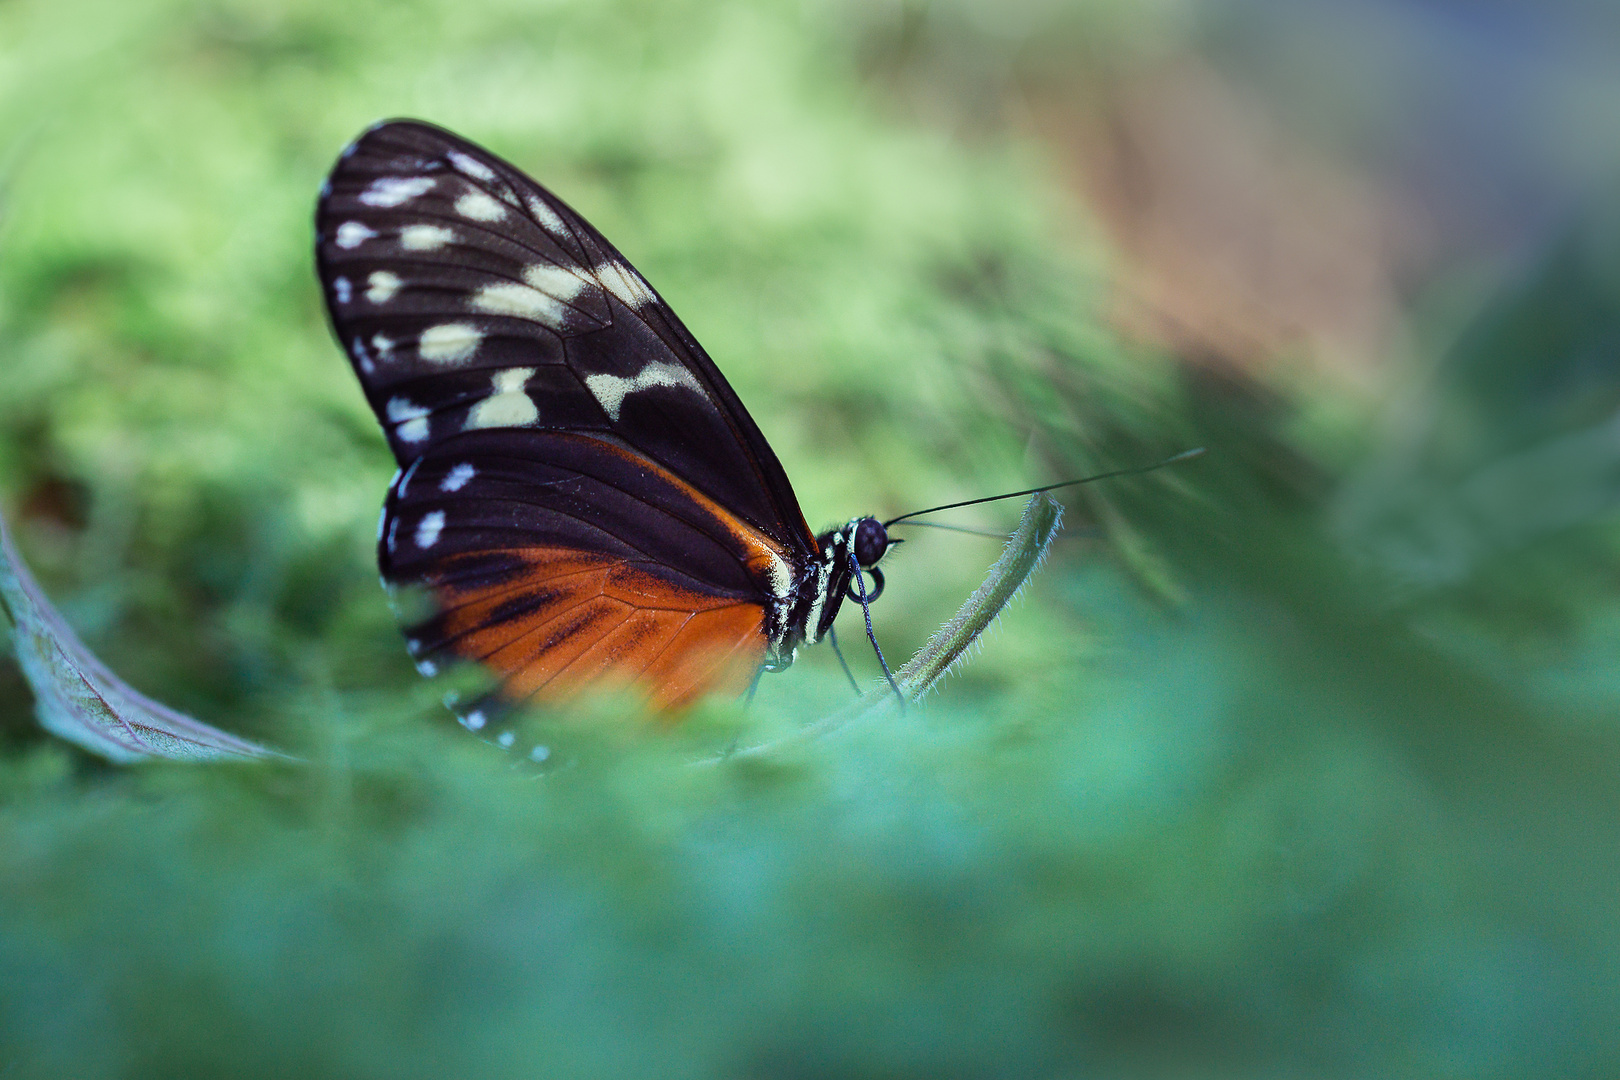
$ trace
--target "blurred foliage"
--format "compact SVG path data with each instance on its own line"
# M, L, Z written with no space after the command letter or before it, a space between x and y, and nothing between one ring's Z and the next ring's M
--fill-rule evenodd
M9 2L0 6L0 482L30 562L83 638L136 687L206 720L300 753L303 764L109 769L39 735L15 668L0 668L0 1068L14 1076L1429 1076L1610 1075L1620 1054L1615 634L1620 282L1609 199L1506 287L1478 287L1420 314L1438 360L1390 385L1400 407L1313 426L1332 390L1265 383L1231 367L1122 343L1099 316L1109 254L1039 148L988 122L952 136L903 105L944 72L993 73L1028 57L1147 54L1186 31L1181 5L1024 3L1005 21L988 4L536 3ZM555 752L538 775L456 729L409 666L375 584L371 530L392 464L320 311L309 255L313 197L335 152L371 120L420 115L492 146L556 189L622 247L711 350L780 452L813 524L910 509L1209 445L1211 453L1176 470L1082 490L1048 569L931 706L757 760L723 752L791 730L848 699L835 664L813 653L765 683L752 709L718 701L668 733L603 703L535 723ZM995 553L988 541L925 530L898 552L878 614L885 646L904 657L964 597ZM1012 506L953 518L1006 525Z

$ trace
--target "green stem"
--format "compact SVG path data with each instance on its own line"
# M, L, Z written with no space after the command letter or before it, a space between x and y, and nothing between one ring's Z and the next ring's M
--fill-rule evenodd
M1063 507L1052 496L1039 492L1027 502L1021 522L983 582L959 609L904 666L894 673L897 686L908 704L916 701L938 685L1016 595L1041 562L1060 525ZM874 719L901 706L893 690L886 682L865 692L857 701L783 739L735 751L718 759L759 756L836 731L853 723Z
M919 699L936 687L1023 586L1030 574L1038 567L1060 525L1063 507L1051 496L1042 492L1029 499L1019 526L987 576L950 621L943 625L896 675L896 680L908 701ZM868 709L897 704L887 687L869 691L862 699Z

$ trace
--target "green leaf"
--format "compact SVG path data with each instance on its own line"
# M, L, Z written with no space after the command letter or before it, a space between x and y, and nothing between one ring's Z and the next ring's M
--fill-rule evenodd
M275 752L217 729L167 707L133 690L91 653L53 607L15 551L4 523L0 518L0 601L14 626L13 642L20 666L35 695L37 718L48 731L114 762L125 763L154 758L195 761L282 756Z

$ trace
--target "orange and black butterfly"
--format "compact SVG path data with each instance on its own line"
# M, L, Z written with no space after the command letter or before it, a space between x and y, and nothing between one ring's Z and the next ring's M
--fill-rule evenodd
M817 535L810 530L777 457L717 367L660 297L604 238L563 202L502 159L440 128L398 119L372 127L343 152L322 192L317 211L317 260L331 321L400 464L380 521L379 562L386 584L421 588L433 599L430 616L406 627L408 647L425 674L456 658L479 661L498 679L497 697L508 703L553 700L599 684L633 687L659 708L679 707L710 691L742 691L763 670L785 669L798 647L828 636L845 595L870 600L883 581L874 566L891 544L883 524L869 516ZM462 721L476 730L487 723L484 708L471 708Z

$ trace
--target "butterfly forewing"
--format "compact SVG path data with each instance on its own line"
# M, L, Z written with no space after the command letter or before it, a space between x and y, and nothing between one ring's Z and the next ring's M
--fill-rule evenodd
M603 432L680 475L778 542L810 551L815 543L776 457L715 366L671 311L618 252L572 210L507 163L449 133L417 122L397 121L376 127L356 142L334 168L317 216L320 269L333 322L403 467L435 441L471 428L520 427Z
M756 671L768 643L767 620L791 602L797 576L818 550L780 465L726 381L675 316L611 245L560 201L502 160L440 129L405 120L374 127L345 152L329 179L317 212L318 263L331 318L401 466L385 507L378 559L389 583L428 589L433 610L406 631L424 671L455 657L478 660L497 675L507 701L543 698L602 683L638 684L657 704L678 705L707 690L737 687Z

